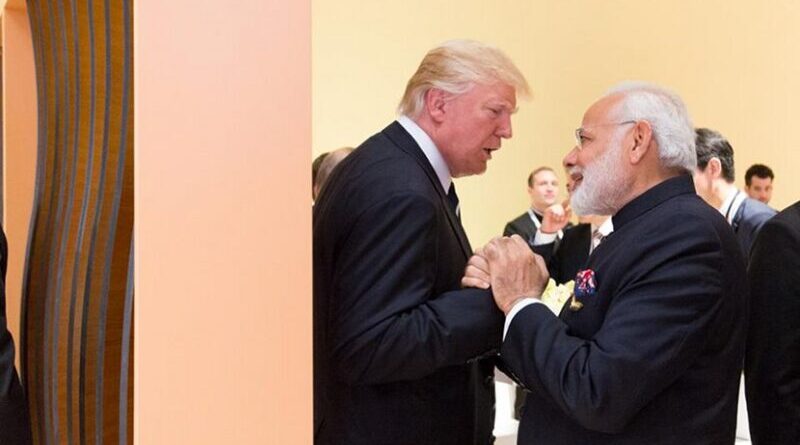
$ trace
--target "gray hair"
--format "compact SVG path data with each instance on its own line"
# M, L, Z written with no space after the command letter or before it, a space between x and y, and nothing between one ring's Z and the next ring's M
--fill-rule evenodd
M663 167L670 168L681 168L691 173L696 169L697 159L695 148L695 134L693 125L685 105L681 98L672 91L656 85L644 82L623 82L613 87L606 93L606 97L613 95L621 95L622 97L615 110L617 114L616 119L623 120L644 120L650 123L658 148L659 159Z
M424 98L428 90L435 88L456 95L466 93L475 83L488 84L502 82L514 88L517 94L524 96L531 95L527 81L508 56L495 47L480 42L468 40L450 40L429 51L423 59L416 72L408 82L405 92L398 107L398 112L413 118L417 118L424 108Z

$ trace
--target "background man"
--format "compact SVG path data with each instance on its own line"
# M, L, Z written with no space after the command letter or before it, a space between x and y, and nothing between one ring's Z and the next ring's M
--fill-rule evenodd
M750 198L735 186L734 152L729 142L719 133L713 130L705 128L697 128L696 134L697 168L694 174L694 181L697 192L704 200L723 214L735 232L746 258L749 256L750 248L758 232L763 224L777 212L760 202Z
M771 168L762 164L754 164L746 171L745 176L746 191L749 197L757 200L767 205L771 199L773 188L774 174Z
M503 235L508 236L516 234L528 241L530 246L549 243L556 241L563 236L563 228L569 225L569 212L561 204L557 203L558 193L558 178L551 167L543 166L534 170L528 177L528 191L531 201L530 208L524 213L508 223L505 228Z
M13 339L7 328L5 305L5 278L7 267L8 251L5 235L0 227L0 444L6 445L27 445L32 443L29 413L26 399L14 364L15 356L15 349Z
M320 163L314 176L313 185L313 190L314 198L316 199L320 192L323 186L327 181L334 168L347 156L353 151L353 147L343 147L336 150L326 153L326 155Z
M764 224L753 246L748 272L751 293L750 308L751 313L745 364L745 386L751 437L754 445L794 445L800 443L800 272L800 202L797 202Z
M516 94L528 94L527 82L508 57L494 47L471 41L451 41L428 52L408 84L399 108L401 117L365 142L337 166L323 188L314 209L315 437L316 444L411 444L492 444L494 390L493 359L481 359L482 354L493 356L499 346L503 319L489 292L474 289L460 290L460 279L472 250L460 222L459 204L452 178L483 173L502 140L512 136L511 115L516 111Z
M485 286L488 278L498 305L507 315L501 358L511 374L531 391L520 426L519 443L572 444L633 444L734 443L737 392L744 351L747 291L744 260L735 237L725 220L696 196L690 174L695 169L694 132L683 102L671 92L644 83L619 86L589 108L577 133L580 142L563 160L576 184L570 203L577 214L612 214L614 231L594 250L568 304L557 318L539 299L547 276L543 259L531 253L522 238L497 238L471 258L463 284Z

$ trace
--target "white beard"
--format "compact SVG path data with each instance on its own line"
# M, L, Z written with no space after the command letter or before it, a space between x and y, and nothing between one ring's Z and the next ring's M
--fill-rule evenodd
M571 196L570 203L572 209L578 216L589 215L613 215L618 210L618 204L625 193L626 183L620 158L621 142L622 137L617 137L611 143L609 148L592 163L581 169L576 167L570 170L570 174L574 172L582 174L583 178Z

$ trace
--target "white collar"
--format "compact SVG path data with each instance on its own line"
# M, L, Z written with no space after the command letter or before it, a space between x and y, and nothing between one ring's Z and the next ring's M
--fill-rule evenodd
M595 230L605 237L612 233L614 229L613 224L612 217L608 217L599 227L595 228L596 227L592 227L593 231Z
M436 173L446 195L452 181L450 171L443 157L433 141L430 137L419 125L406 115L402 115L396 120L411 136L423 152Z
M742 192L737 188L732 188L718 210L726 218L729 223L732 223L733 219L742 203L746 199L746 194Z

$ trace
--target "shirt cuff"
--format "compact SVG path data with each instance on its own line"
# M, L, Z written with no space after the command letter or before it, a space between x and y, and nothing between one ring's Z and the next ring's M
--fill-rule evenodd
M524 308L532 304L543 304L539 299L533 298L524 298L516 303L506 317L504 327L503 336L503 340L505 340L506 335L514 316Z
M540 229L537 229L534 238L534 246L544 245L545 244L549 244L555 242L559 232L550 234L543 233Z

